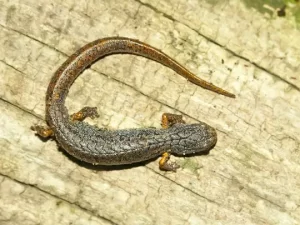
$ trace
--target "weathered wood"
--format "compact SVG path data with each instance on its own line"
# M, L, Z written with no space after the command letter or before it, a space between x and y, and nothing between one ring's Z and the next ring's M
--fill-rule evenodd
M0 184L0 224L128 224L299 224L300 185L300 95L299 91L300 49L299 33L285 18L269 18L237 1L165 1L132 0L96 1L31 1L0 0ZM45 94L49 80L60 64L79 47L95 39L117 35L135 38L159 48L203 78L237 95L236 99L227 98L208 91L189 83L170 70L155 62L139 57L127 55L117 55L108 57L95 64L76 80L71 89L67 102L70 112L74 112L85 106L97 106L100 118L88 121L101 127L118 128L160 126L160 117L163 112L182 113L188 122L204 121L218 130L218 144L208 155L174 159L183 167L176 173L160 172L155 160L144 165L129 167L105 168L86 165L71 158L58 148L54 141L43 142L29 129L32 124L44 122Z

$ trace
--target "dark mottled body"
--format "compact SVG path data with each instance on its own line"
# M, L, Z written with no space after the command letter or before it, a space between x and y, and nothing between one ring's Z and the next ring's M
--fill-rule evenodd
M58 141L62 146L66 150L72 155L84 161L95 164L108 165L128 164L147 160L158 156L165 152L169 152L181 155L189 154L210 149L216 143L217 139L216 133L214 129L203 123L187 125L188 124L177 124L167 129L160 129L150 128L138 129L110 130L100 129L83 122L77 122L73 123L63 123L56 132L56 136Z
M69 153L79 159L94 164L110 165L127 164L146 160L160 155L164 152L169 152L181 155L189 154L207 150L211 148L217 141L216 131L205 123L193 124L189 125L185 124L176 124L167 129L162 130L150 128L141 129L113 130L100 129L79 121L70 121L68 112L64 105L66 96L71 85L81 72L89 65L101 57L112 54L125 53L140 55L159 62L172 69L192 82L205 88L230 97L234 97L234 95L228 92L202 80L191 73L179 64L160 51L148 45L133 39L117 37L97 40L83 47L70 57L58 70L53 77L48 87L46 99L46 119L60 145Z

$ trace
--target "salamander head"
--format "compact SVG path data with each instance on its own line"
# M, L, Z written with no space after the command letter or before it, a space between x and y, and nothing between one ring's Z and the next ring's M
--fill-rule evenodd
M198 153L209 150L216 144L217 140L217 135L215 129L204 123L202 122L196 124L176 124L169 128L171 135L171 153L182 156L186 155Z

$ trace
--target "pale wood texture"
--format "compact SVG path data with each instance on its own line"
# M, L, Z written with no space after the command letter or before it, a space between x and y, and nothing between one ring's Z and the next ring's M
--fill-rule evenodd
M0 224L135 224L139 225L162 224L299 224L300 218L300 95L299 91L300 85L300 32L285 18L269 18L237 1L128 0L70 1L0 0L0 191ZM127 168L105 169L86 165L75 161L59 150L55 141L42 142L29 128L34 123L44 124L45 92L51 76L61 63L79 47L93 40L108 36L125 36L138 39L159 48L203 78L237 95L236 99L227 98L208 91L189 83L168 69L159 64L140 57L125 55L111 56L96 63L81 76L72 87L67 101L70 112L74 112L85 106L97 106L100 118L90 122L102 127L117 128L152 126L159 127L161 113L168 112L182 113L188 122L204 121L217 129L219 142L209 155L174 159L183 166L175 173L160 172L155 160L147 164Z

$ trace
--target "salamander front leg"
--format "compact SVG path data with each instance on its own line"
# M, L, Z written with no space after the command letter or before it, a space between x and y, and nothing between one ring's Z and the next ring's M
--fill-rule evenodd
M185 122L182 118L182 115L173 114L169 113L164 113L162 116L162 122L161 124L164 129L166 129L174 125L174 124L181 123L185 124Z
M176 172L177 169L181 167L180 166L174 162L168 162L170 158L170 153L166 152L164 152L159 162L159 167L161 170L170 171Z
M182 115L171 114L169 113L164 113L162 116L162 122L161 124L164 129L166 129L178 123L184 123L186 122L182 119ZM163 153L162 157L159 162L159 168L162 170L168 171L172 171L176 172L176 171L180 166L174 162L175 163L172 163L168 162L170 158L170 153L166 152L164 153Z

